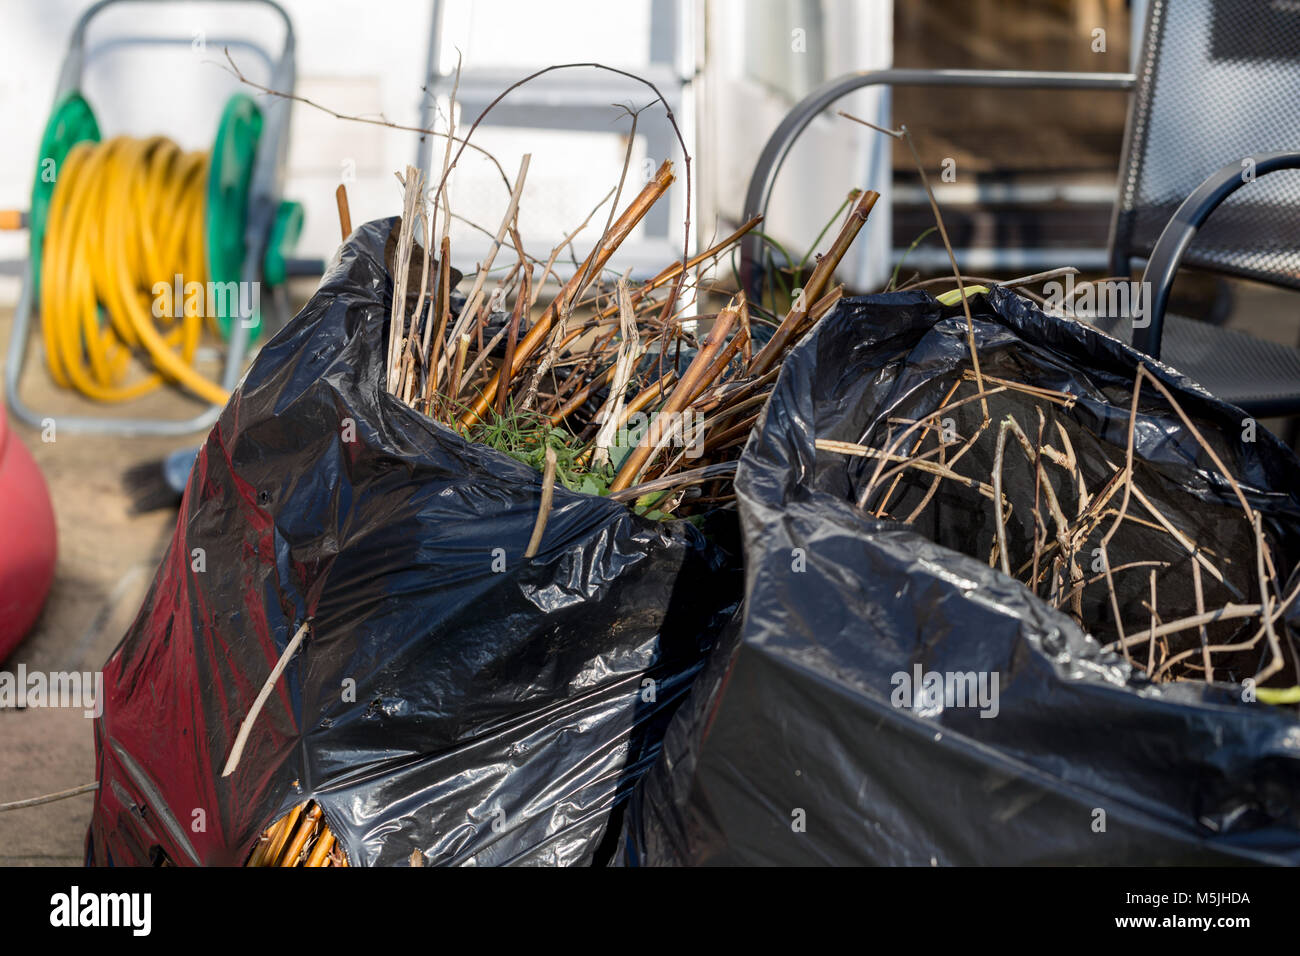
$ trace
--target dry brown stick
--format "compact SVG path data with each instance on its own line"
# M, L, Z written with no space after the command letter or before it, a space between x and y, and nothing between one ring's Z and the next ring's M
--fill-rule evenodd
M962 275L963 282L973 285L1001 286L1008 289L1037 284L1068 275L1078 275L1080 271L1076 267L1066 266L1007 280L1003 280L966 275ZM929 279L909 283L899 287L896 291L906 291L941 284L946 284L952 282L952 276L945 275Z
M880 194L869 190L863 194L837 235L830 248L819 260L803 291L774 334L754 358L749 370L750 374L760 375L772 368L791 341L796 328L803 322L810 307L819 300L840 262L864 224Z
M918 516L929 504L943 479L936 477L931 479L930 484L917 507L912 512L907 521L911 522L913 516ZM952 467L947 458L947 445L942 432L937 433L939 456L939 463L947 467ZM886 506L894 488L901 477L901 472L894 484L887 490L885 498L881 506L876 512L877 516L884 517L888 512Z
M588 257L597 272L668 188L674 180L671 162L665 161L656 174L613 225L607 240L592 250ZM581 273L577 273L563 288L519 344L511 374L516 374L547 337L559 314L559 309L572 294L581 278ZM476 403L461 419L461 424L467 426L476 423L494 398L501 379L499 371L484 389Z
M713 464L645 482L611 494L607 497L617 501L634 501L643 495L678 487L702 483L734 472L738 462L732 461Z
M1200 642L1203 650L1203 663L1206 683L1213 683L1213 668L1211 655L1208 650L1209 642L1206 626L1202 624L1199 629ZM1192 564L1196 610L1198 614L1204 613L1205 607L1203 593L1201 565L1194 560ZM1154 571L1153 576L1153 589L1154 587Z
M496 410L499 415L504 415L507 411L511 382L510 370L513 364L520 325L531 300L531 288L532 266L524 271L522 288L516 298L515 306L510 319L502 365L502 380L496 400ZM485 357L485 353L480 353L480 359Z
M1284 666L1282 651L1273 623L1271 612L1271 597L1265 569L1264 553L1266 545L1262 528L1262 518L1257 511L1250 515L1255 536L1257 567L1264 628L1271 654L1268 665L1258 670L1256 676L1256 684L1263 684Z
M751 410L767 401L768 396L764 394L752 395L747 399L728 406L721 412L708 417L708 427L715 430L719 424L732 418L744 411ZM706 447L710 444L706 440Z
M567 358L557 358L550 366L549 370L554 386L554 395L538 410L551 416L560 408L568 405L566 397L576 390L580 390L595 376L614 371L617 359L617 349L615 349L614 361L610 361L608 350L618 333L617 327L596 333L596 339L587 345L583 353L569 353ZM571 371L562 379L556 380L557 371L567 367ZM604 361L609 364L597 373L596 368ZM563 349L557 349L557 355L565 355Z
M697 353L657 416L652 420L642 440L628 453L610 486L610 493L620 491L636 483L663 435L664 429L692 400L709 381L707 377L714 360L722 350L726 339L737 319L738 310L734 302L723 309L710 331L708 340Z
M1211 653L1230 653L1247 650L1257 646L1260 639L1264 633L1262 625L1249 640L1231 644L1217 645L1210 645L1208 649ZM1191 657L1200 652L1200 647L1185 650L1167 658L1150 678L1154 682L1158 682L1171 670L1173 666Z
M250 867L258 867L262 865L273 834L283 821L277 821L260 836L246 865Z
M278 825L278 829L273 828L274 834L267 852L262 861L264 866L277 866L284 847L292 834L299 819L306 807L306 804L298 804L282 817Z
M1119 513L1100 541L1101 558L1109 592L1110 602L1120 643L1126 658L1131 661L1112 575L1110 569L1108 546L1120 526L1129 504L1133 489L1134 437L1144 367L1139 363L1135 377L1126 436L1126 455L1122 481L1124 490Z
M887 440L887 448L890 453L894 453L904 440L917 428L942 414L978 400L986 407L986 397L1006 391L1006 386L998 386L986 391L980 390L975 394L948 404L939 408L910 424L906 428L897 438ZM878 463L876 471L859 499L858 506L865 509L885 464L883 460Z
M342 236L342 241L346 242L352 231L350 212L346 188L344 184L340 183L336 190L336 201Z
M955 481L963 486L977 490L986 497L993 498L995 493L993 487L988 484L955 472L949 467L941 466L923 459L910 458L871 447L853 443L823 439L817 439L814 444L817 449L876 459L883 463L892 462Z
M1035 497L1033 507L1034 531L1031 582L1035 582L1032 589L1037 593L1038 572L1041 550L1047 534L1045 523L1040 520L1040 507L1043 449L1043 433L1045 422L1041 406L1036 406L1039 423L1037 438L1033 460Z
M1089 499L1088 508L1081 508L1072 537L1078 540L1086 540L1100 521L1111 512L1102 510L1121 485L1123 474L1116 466L1107 462L1114 472L1097 496ZM1030 568L1030 562L1026 561L1016 572L1017 578ZM1043 557L1051 554L1059 542L1051 542L1044 551ZM1131 516L1127 516L1127 520L1134 520Z
M1160 380L1143 365L1139 365L1139 375L1147 378L1166 400L1199 445L1207 454L1235 495L1250 523L1254 523L1254 513L1241 488L1231 473L1172 394Z
M881 477L882 482L902 475L911 467L914 462L925 461L939 456L941 465L947 465L943 458L946 447L941 441L936 447L923 452L913 452L906 456L899 456L900 462L882 472ZM878 518L885 512L877 508L874 512ZM935 480L942 481L942 477L936 477ZM953 471L950 465L946 470Z
M466 386L472 379L482 364L488 360L495 349L507 335L511 327L517 328L512 322L504 324L486 345L478 350L474 360L463 374L457 387L457 394L463 391ZM526 282L521 283L523 293L527 291L527 283L531 281L531 266L524 276ZM509 392L508 387L502 397L502 406L508 404Z
M1238 482L1169 390L1144 364L1139 364L1138 376L1147 378L1171 407L1199 445L1204 450L1229 486L1241 506L1247 521L1253 529L1257 527L1255 515ZM1237 595L1240 593L1220 575L1215 575ZM1144 506L1155 515L1154 506L1144 501Z
M696 404L696 409L705 415L747 399L756 394L764 392L778 377L781 368L777 367L770 370L762 376L755 378L746 377L721 384L713 388L708 398Z
M636 476L635 481L639 483L646 482L652 466L658 458L661 452L665 452L679 432L685 439L685 427L683 426L680 430L672 427L662 428L651 444L650 439L650 429L647 429L645 446L649 449L645 462ZM656 477L668 477L667 472L684 457L687 446L683 440L683 448L675 457L666 462L662 470ZM684 417L684 413L675 413L669 420ZM660 420L660 416L655 416L651 423Z
M594 464L599 467L610 463L609 448L613 443L618 422L626 405L626 392L637 362L642 354L642 348L626 276L619 279L616 291L620 320L621 340L618 351L612 385L607 399L595 417L603 422L595 438Z
M1082 579L1082 571L1078 568L1075 541L1070 532L1070 525L1065 516L1049 476L1040 468L1042 454L1046 452L1052 460L1064 465L1064 458L1049 447L1045 448L1041 442L1041 435L1044 425L1043 415L1039 406L1039 444L1035 446L1031 444L1019 423L1011 414L1005 420L1025 455L1035 467L1035 489L1034 522L1035 548L1034 567L1037 568L1039 552L1038 535L1039 516L1038 512L1039 490L1043 492L1056 529L1056 537L1063 566L1072 585ZM1082 594L1076 593L1074 613L1077 619L1082 620ZM1037 591L1037 572L1031 580L1032 590Z
M1006 535L1005 518L1002 502L1002 479L1006 439L1012 420L1009 416L1004 418L999 427L993 466L993 485L998 557L1001 564L1003 573L1009 576L1010 572Z
M321 807L314 803L300 822L297 830L279 863L279 867L291 867L295 866L305 847L308 840L313 834L322 813Z
M386 391L395 394L405 326L406 291L409 273L409 262L417 205L421 200L421 188L422 178L417 168L407 165L405 178L398 176L404 187L403 211L396 250L395 263L394 290L391 310L386 369Z
M1149 574L1150 606L1151 621L1147 665L1146 669L1149 676L1153 671L1156 646L1155 630L1158 620L1157 575L1153 568ZM1197 580L1198 600L1199 602L1199 587L1200 583L1199 570L1197 570ZM1193 563L1193 569L1199 569L1199 565ZM1198 607L1198 611L1203 610L1203 605ZM1204 627L1202 627L1202 635L1204 635ZM1209 659L1207 654L1207 664Z
M668 390L678 379L677 372L669 370L637 394L632 401L628 402L616 426L616 430L625 427L632 415L642 411L654 402L666 395Z
M983 419L974 432L957 451L950 461L941 456L941 463L952 469L956 464L974 445L977 440L989 426L991 420ZM921 502L917 506L904 520L908 524L914 523L929 504L937 492L941 479L937 476L932 482Z
M1255 617L1261 614L1263 609L1261 603L1239 604L1229 602L1220 608L1189 616L1160 625L1154 629L1154 636L1158 637L1187 630L1196 629L1205 624L1211 624L1223 621ZM1113 650L1122 645L1134 646L1148 640L1146 633L1124 638L1123 642L1116 640L1107 644L1105 648ZM1188 654L1201 653L1199 645ZM1263 635L1262 623L1260 635Z
M439 365L450 308L449 288L450 280L450 238L444 235L441 239L439 269L439 287L437 292L434 327L429 353L428 372L424 397L426 404L430 404L438 391L440 382Z
M308 857L305 867L322 867L326 865L326 861L335 844L335 837L329 828L325 827Z
M548 446L545 453L545 462L541 498L535 525L524 555L528 559L534 558L540 548L552 504L556 475L557 458L554 449Z
M440 199L447 214L444 220L441 239L445 240L449 234L450 226L450 205L447 192L448 178L451 167L451 149L456 126L456 113L457 99L462 72L462 55L457 49L457 59L447 112L448 130L439 185L433 199L434 220L435 224ZM436 227L432 232L437 239Z
M985 391L974 334L973 319L958 265L938 204L907 127L900 126L900 132L909 149L927 196L957 283L959 296L967 323L967 334L968 346L977 388L981 392ZM984 418L989 418L987 400L981 405Z
M575 69L593 69L627 78L648 88L665 108L667 121L671 127L681 149L685 172L685 212L683 226L683 240L682 263L688 261L691 230L692 189L692 159L685 140L668 101L654 83L632 72L593 61L583 61L551 65L535 71L507 86L488 103L471 125L466 137L466 143L461 146L451 164L453 168L467 145L468 140L483 122L489 113L517 89L545 75L559 71ZM680 278L674 285L674 289L665 305L665 315L670 303L676 299L681 285ZM597 264L593 274L599 274L604 264ZM476 410L478 415L487 408L486 404Z
M275 664L241 724L227 761L221 775L224 778L230 776L238 766L252 726L282 673L310 630L310 621L305 621L298 629Z
M752 336L750 324L749 309L745 308L741 313L739 317L741 326L739 334L743 337L743 343L742 360L745 367L748 368L752 361Z
M1127 570L1140 567L1146 567L1169 568L1169 562L1154 560L1139 560L1118 565L1112 569L1113 573L1117 573ZM1061 595L1060 599L1062 603L1066 600L1071 599L1075 593L1081 591L1092 584L1105 579L1105 573L1103 572L1079 582L1069 591ZM1021 570L1023 573L1024 565Z
M1202 548L1174 525L1140 488L1134 484L1131 489L1134 496L1152 516L1161 527L1166 531L1209 573L1239 599L1245 598L1239 589L1229 581L1213 562L1207 557L1208 549ZM1116 471L1116 477L1122 477L1124 472L1106 459L1106 465Z
M470 333L462 333L459 339L454 366L448 384L448 396L453 408L459 393L459 384L462 380L466 358L471 341Z
M588 353L595 351L612 340L620 331L620 324L616 321L611 323L596 319L589 319L567 331L558 343L557 350L558 354L565 354L570 346L585 335L595 335L599 337L586 349ZM554 362L554 367L562 367L568 363L589 361L592 357L591 353L574 359L572 352L568 352L571 358Z
M1073 406L1077 400L1077 396L1055 390L990 375L983 375L982 380L997 385L1001 385L1011 390L1020 392L1044 399L1067 408ZM974 382L978 385L980 379L970 370L963 370L962 374L965 379Z
M632 416L640 412L666 395L668 390L677 380L677 372L670 370L637 393L633 400L627 403L615 427L615 433L625 428ZM584 466L590 462L593 448L589 447L577 460Z
M685 400L685 406L693 406L709 388L718 384L743 344L742 333L738 330L721 354L713 361ZM738 294L738 315L748 310L743 292Z
M97 791L100 785L96 780L91 782L62 790L44 794L38 796L0 803L0 813L30 808L64 800L77 796Z
M1246 641L1224 645L1211 645L1209 650L1216 653L1241 651L1253 648L1266 633L1265 624L1261 623L1252 637ZM1197 647L1186 650L1166 660L1152 680L1156 681L1175 664L1196 654L1201 649ZM1277 609L1273 612L1269 624L1282 618L1290 604L1300 595L1300 585L1279 602ZM1253 616L1251 614L1236 613L1215 619L1227 619ZM1262 612L1262 605L1251 605L1256 613ZM1198 626L1203 622L1197 618L1191 626ZM1219 612L1207 612L1207 617L1211 617ZM1178 630L1189 629L1181 626ZM1228 605L1231 609L1237 606Z
M957 284L959 296L967 323L968 346L978 390L983 393L984 387L974 335L973 320L962 277L937 201L908 129L904 124L897 131L882 128L839 110L839 115L873 129L902 140L906 143L927 196ZM987 401L982 401L982 410L984 417L989 418Z
M549 419L552 425L558 425L585 404L594 392L606 384L616 372L617 366L613 364L599 373L571 397L555 412L550 415Z
M411 343L414 338L414 333L406 342L401 359L398 380L398 395L405 404L412 405L413 401L411 390L414 386L417 375L416 359L411 350Z
M555 263L565 248L571 248L572 242L589 224L603 204L612 198L616 190L612 186L609 191L592 209L584 220L573 230L564 236L558 244L553 247L547 261L544 265L541 276L533 292L533 296L528 305L529 309L535 306L549 277L553 275Z
M1068 558L1065 552L1069 550L1068 524L1054 489L1045 473L1039 472L1042 482L1042 486L1050 512L1056 525L1058 539L1061 543L1063 557ZM1035 460L1037 452L1018 422L1012 415L1007 415L1005 420L1010 431L1016 439L1027 459L1032 464Z
M276 821L262 834L247 864L248 867L254 867L274 865L275 857L287 836L286 831L290 825L291 814L286 814Z
M475 281L466 300L465 305L452 331L453 335L457 337L464 332L474 318L482 304L483 286L497 254L517 216L519 204L531 160L531 153L525 153L521 159L519 170L510 194L508 205L495 238L487 256L475 275Z
M838 284L815 302L809 311L806 318L795 331L794 341L796 341L803 337L822 317L826 315L845 294L844 284Z
M875 510L875 514L879 517L886 513L894 492L902 479L902 475L898 474L883 496L879 505ZM913 445L911 454L917 454L930 430L933 425L927 425ZM945 405L953 396L961 384L961 378L955 381L941 400L940 404ZM939 442L943 445L943 429L935 429ZM936 478L932 482L932 486L936 485L941 479ZM929 496L927 495L927 504Z
M685 270L695 268L707 261L720 255L754 228L762 221L762 216L755 216L746 222L732 234L685 262ZM674 279L683 272L683 262L676 261L633 291L633 305L639 305L641 300L651 292L655 291ZM617 310L616 306L599 313L602 317L612 316Z
M1077 504L1076 517L1081 518L1091 502L1091 498L1079 461L1068 433L1060 420L1054 422L1066 454L1066 461L1064 466L1070 472L1076 481Z
M432 223L427 213L427 207L422 197L419 204L419 219L423 235L423 250L421 278L416 307L412 315L410 325L410 333L404 350L406 355L399 378L397 394L408 404L413 404L413 391L417 384L417 371L418 365L416 353L419 346L419 341L421 317L425 315L424 303L428 295L429 269L432 245ZM429 316L424 319L424 335L427 340L432 308Z
M598 278L602 267L593 268L596 259L589 255L579 270L580 278L562 301L559 311L559 319L538 365L529 381L522 405L525 409L532 405L540 379L551 369L560 354L567 339L565 334L572 316L589 284ZM625 108L631 119L631 127L627 134L627 144L618 182L605 226L596 244L596 249L601 250L608 239L632 160L635 137L640 111ZM556 403L558 403L562 388L556 386Z
M820 319L825 316L844 295L845 290L843 284L838 284L815 302L795 328L786 349L787 350L807 335ZM780 367L778 362L774 367Z
M300 103L343 121L379 126L398 131L418 133L422 136L444 137L476 151L493 164L501 178L505 188L509 190L510 184L500 163L492 153L467 139L446 134L434 129L398 124L379 117L344 114L302 96L273 89L250 80L236 65L227 48L222 47L228 65L223 67L241 82L269 96Z
M573 311L572 303L567 298L559 304L555 325L545 345L540 348L541 354L533 367L526 384L520 403L521 410L528 410L537 400L539 386L544 375L549 371L558 354L558 342L566 333Z
M757 421L758 415L747 418L722 431L710 436L704 443L704 453L710 453L726 448L737 438L746 436L753 428Z

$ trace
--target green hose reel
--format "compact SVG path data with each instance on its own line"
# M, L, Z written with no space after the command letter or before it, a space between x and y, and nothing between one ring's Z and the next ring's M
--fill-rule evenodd
M72 147L82 141L100 142L101 134L91 107L80 93L73 92L60 99L43 132L29 210L29 252L33 273L33 292L38 302L39 296L43 244L49 212L58 172Z
M209 282L219 283L240 282L246 253L245 235L249 209L252 174L263 123L262 111L249 95L237 92L226 101L211 152L205 204L205 240ZM49 210L58 172L72 147L83 141L101 142L101 133L92 108L81 92L71 91L58 102L44 129L29 213L30 256L33 270L33 291L39 300L42 252ZM304 208L297 202L279 201L261 268L262 279L271 286L282 285L287 277L286 261L301 234ZM217 317L224 336L229 337L232 317L223 310ZM249 324L250 341L255 340L261 331L260 309Z

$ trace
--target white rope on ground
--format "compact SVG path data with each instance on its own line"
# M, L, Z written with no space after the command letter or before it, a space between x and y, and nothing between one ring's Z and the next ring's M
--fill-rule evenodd
M23 800L0 804L0 812L28 808L61 800L97 790L99 782L91 782L70 789Z

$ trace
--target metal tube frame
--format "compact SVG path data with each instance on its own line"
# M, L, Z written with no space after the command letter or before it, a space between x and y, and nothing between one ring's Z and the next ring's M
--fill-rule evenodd
M1098 90L1132 92L1137 78L1130 73L1020 71L888 69L850 73L827 82L804 98L787 114L766 143L750 180L745 201L743 219L765 214L777 176L793 144L814 118L838 100L851 92L874 86L968 87L989 88ZM762 238L751 233L742 240L742 284L752 298L761 295L763 274L760 261L765 254Z
M1157 360L1160 356L1164 317L1176 274L1187 248L1209 216L1231 195L1257 178L1279 170L1300 168L1300 152L1278 151L1248 157L1253 163L1254 176L1246 176L1242 161L1227 164L1210 175L1180 205L1161 233L1148 260L1142 278L1143 288L1151 288L1151 297L1143 326L1134 322L1133 347Z
M35 309L33 268L29 257L24 270L24 278L5 363L5 399L16 418L38 428L49 418L65 431L129 436L182 436L209 428L218 418L224 406L213 405L189 420L141 418L116 419L73 415L44 415L25 404L19 391ZM290 99L278 96L265 108L266 119L250 182L249 212L245 235L245 256L240 279L249 283L257 281L281 191ZM84 12L73 29L56 88L55 105L66 93L79 88L87 59L86 34L90 22L107 7L127 3L157 5L175 0L100 0ZM254 50L265 62L272 63L270 87L286 94L293 94L296 74L294 33L288 13L274 0L204 0L225 3L257 3L271 8L283 21L286 36L278 59L256 44L241 41L239 45ZM221 379L224 388L231 391L239 380L248 343L248 327L241 321L233 322ZM192 40L188 38L143 38L143 42L189 44ZM121 46L121 37L111 42Z

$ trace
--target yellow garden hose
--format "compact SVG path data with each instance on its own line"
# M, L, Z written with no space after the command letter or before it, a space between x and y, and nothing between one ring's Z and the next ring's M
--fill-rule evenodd
M174 277L208 286L205 246L205 193L209 162L208 153L184 152L166 136L143 139L118 137L102 143L84 141L72 147L58 172L46 225L40 286L40 303L46 359L55 382L99 401L114 402L135 398L169 382L179 384L210 403L224 404L229 393L192 367L203 326L203 296L170 300ZM147 355L155 371L127 381L132 354ZM166 308L155 308L154 286L167 284Z

